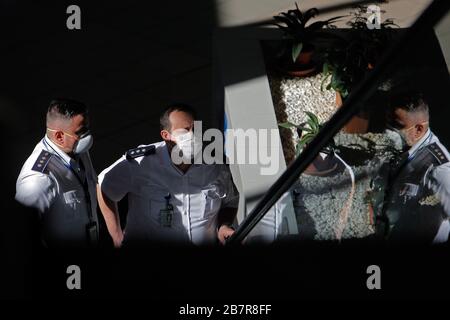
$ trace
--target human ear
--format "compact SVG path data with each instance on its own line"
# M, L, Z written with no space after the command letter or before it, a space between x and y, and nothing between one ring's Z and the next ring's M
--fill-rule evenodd
M64 133L61 131L57 131L54 133L54 137L56 141L59 145L64 145Z
M417 124L416 127L416 134L417 136L421 136L424 133L425 129L423 124Z
M171 140L170 137L171 139L171 134L166 130L162 130L161 129L160 134L162 138L162 139L166 141Z

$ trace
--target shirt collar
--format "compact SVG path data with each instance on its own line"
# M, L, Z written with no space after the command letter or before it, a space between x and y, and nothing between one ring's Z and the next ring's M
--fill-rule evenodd
M46 146L48 146L47 150L51 153L58 155L63 161L70 165L70 164L74 163L74 160L66 153L59 148L61 147L59 147L49 139L47 135L45 135L44 139Z
M186 175L187 174L191 171L193 167L197 167L202 165L200 164L194 164L196 163L191 164L191 167L185 172L181 171L172 161L170 155L169 149L167 144L165 140L162 152L163 154L163 159L164 163L168 166L170 166L182 175Z
M429 128L428 128L426 132L423 137L408 150L409 156L411 156L416 152L423 147L427 146L431 141L433 137L433 134Z

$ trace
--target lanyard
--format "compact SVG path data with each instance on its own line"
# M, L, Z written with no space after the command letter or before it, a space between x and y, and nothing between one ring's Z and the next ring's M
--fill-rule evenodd
M84 190L86 198L86 202L88 207L88 216L90 223L94 222L93 214L91 210L91 202L89 189L88 185L88 181L87 176L85 182L81 180L80 176L77 173L71 165L59 154L57 150L54 149L51 145L46 142L44 137L44 139L42 140L45 146L50 148L55 152L54 155L58 157L62 162L66 168L70 170L73 173L80 183Z
M75 171L72 167L70 163L69 163L59 154L57 150L56 150L49 144L47 142L44 137L44 139L42 140L45 146L52 149L55 153L56 156L63 162L64 166L65 166L69 169L75 172Z
M72 166L72 165L65 160L58 152L57 150L56 150L49 144L43 138L43 142L45 146L50 148L55 152L54 154L57 158L61 160L64 166L72 172L79 181L84 188L84 186L85 182L83 181L82 180L77 172ZM84 174L86 175L86 170Z

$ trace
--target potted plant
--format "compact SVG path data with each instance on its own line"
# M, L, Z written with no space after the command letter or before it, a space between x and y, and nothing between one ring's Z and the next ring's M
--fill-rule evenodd
M322 72L325 76L322 85L322 90L325 84L327 84L326 89L334 89L336 92L336 103L339 108L345 99L354 87L359 84L376 64L391 41L391 34L389 30L396 26L392 19L387 19L380 24L380 28L371 30L367 28L368 19L365 15L367 9L367 5L358 5L352 13L347 25L351 27L352 31L349 38L341 37L337 45L329 49L324 53L322 58L324 62ZM368 120L364 112L353 118L343 129L349 133L363 133L367 132L368 126Z
M392 39L390 30L394 27L400 27L392 21L394 19L386 19L382 22L380 22L379 28L370 29L367 27L369 22L366 14L368 6L366 5L354 5L355 10L351 12L351 18L346 23L354 32L350 43L351 47L349 48L354 56L357 53L360 59L359 64L361 69L371 70L383 54ZM386 13L383 9L380 13Z
M312 141L322 128L323 126L316 115L305 110L307 117L307 122L297 125L290 122L279 123L279 127L290 129L295 128L299 137L295 147L297 157L307 145ZM337 169L338 165L334 150L336 149L333 141L331 144L322 150L313 162L308 167L304 172L305 174L314 175L325 175L330 173Z
M282 12L278 15L273 17L276 22L275 25L279 27L284 33L284 37L288 39L287 46L283 46L280 56L286 59L288 66L292 69L296 66L304 70L293 70L296 71L314 70L311 65L312 57L314 50L314 39L320 34L320 30L326 27L332 27L332 23L342 17L341 16L322 21L318 21L308 24L309 21L314 17L319 14L319 10L316 8L311 8L304 12L301 11L295 2L296 9L290 10L286 12Z

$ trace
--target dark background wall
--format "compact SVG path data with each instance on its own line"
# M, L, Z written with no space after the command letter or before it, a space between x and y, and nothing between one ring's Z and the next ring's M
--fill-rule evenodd
M91 153L95 169L99 172L109 165L129 149L138 145L159 141L159 114L165 105L175 102L184 102L195 106L207 127L213 123L211 57L212 53L211 34L216 21L214 0L178 1L22 1L0 0L0 98L2 145L2 209L0 215L0 247L4 254L4 274L15 271L9 278L11 283L2 287L11 295L20 295L24 292L26 268L31 267L30 255L33 249L30 244L33 238L33 214L26 211L13 201L15 190L15 181L23 163L45 133L45 112L50 100L55 97L70 97L85 102L90 109L91 126L95 141ZM66 26L66 8L73 3L81 7L81 30L68 30Z

